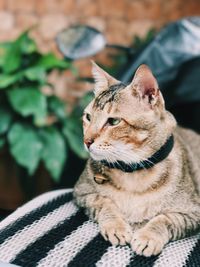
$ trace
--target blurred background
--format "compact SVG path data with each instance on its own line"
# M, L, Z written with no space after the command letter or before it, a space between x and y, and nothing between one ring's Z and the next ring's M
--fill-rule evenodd
M131 78L121 71L125 67L134 73L135 68L132 64L148 63L156 72L156 66L164 66L163 61L157 59L157 54L161 58L165 51L169 51L168 56L174 54L167 48L159 53L152 52L156 45L163 48L171 42L159 43L159 40L173 40L170 47L177 48L177 55L180 49L179 44L183 44L185 39L175 40L182 28L173 23L185 17L200 15L200 0L188 0L187 3L180 0L167 1L163 0L70 0L0 0L0 159L0 213L3 217L26 201L43 192L59 188L72 187L83 169L88 155L83 148L82 139L81 115L84 108L92 98L91 59L93 59L112 74L122 78L126 83ZM59 51L56 39L59 33L64 29L76 24L81 24L91 26L103 33L108 43L115 45L106 48L93 56L72 61ZM188 65L181 66L187 61L197 70L199 66L199 40L195 39L198 49L192 47L193 42L191 38L185 43L193 50L193 55L180 63L177 67L171 83L171 88L184 76ZM172 24L179 33L173 32L174 28L169 28L169 39L166 38L166 29L163 35L158 34ZM183 110L188 111L183 104L180 109L173 110L175 115L183 114ZM174 91L170 89L171 93L167 95L169 104ZM191 54L192 52L185 53L186 45L182 50L182 55ZM190 127L189 119L182 125ZM160 78L158 70L158 78L160 82L168 80ZM193 116L199 117L199 108ZM122 47L132 48L131 52ZM179 56L172 62L177 62L177 58L185 58ZM164 90L167 84L163 82ZM199 127L192 127L198 131ZM186 30L187 24L183 24ZM119 50L116 46L122 46Z
M0 41L5 41L14 39L22 32L28 28L35 26L31 34L38 45L41 52L53 51L60 56L55 41L55 37L62 29L74 24L86 24L94 27L104 33L109 43L115 43L123 45L130 45L133 41L135 35L144 38L150 29L154 29L158 30L168 23L179 19L183 17L199 15L200 11L200 2L197 0L189 0L186 4L179 0L163 1L165 0L106 0L99 0L95 1L89 0L31 0L0 0ZM82 75L90 75L90 64L88 58L75 63ZM60 94L67 94L65 88ZM107 63L107 57L104 57L104 61Z

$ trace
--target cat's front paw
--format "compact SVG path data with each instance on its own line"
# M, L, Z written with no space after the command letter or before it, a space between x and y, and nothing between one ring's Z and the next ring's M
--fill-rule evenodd
M132 232L131 228L127 223L122 220L112 220L114 221L109 221L100 226L100 230L102 235L103 235L104 239L110 241L112 245L125 245L131 241L132 237Z
M136 254L141 255L148 257L154 255L158 255L162 250L166 242L163 240L162 236L161 236L154 232L146 229L139 229L141 230L137 230L133 235L131 242L131 246L133 250Z

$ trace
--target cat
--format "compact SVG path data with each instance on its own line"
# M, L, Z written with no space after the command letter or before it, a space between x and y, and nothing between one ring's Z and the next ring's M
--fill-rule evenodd
M173 115L165 109L165 104L156 79L148 66L142 65L138 68L131 83L126 85L115 79L93 62L92 70L95 81L95 97L86 108L83 115L84 142L90 155L85 168L74 188L74 197L77 204L85 209L90 218L97 222L103 237L114 245L122 245L129 244L134 252L139 255L150 256L159 254L169 241L182 238L199 230L200 220L200 136L193 131L179 127Z

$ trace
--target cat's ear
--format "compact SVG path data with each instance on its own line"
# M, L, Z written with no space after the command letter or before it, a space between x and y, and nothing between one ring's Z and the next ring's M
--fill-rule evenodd
M120 82L111 76L101 68L93 61L91 61L92 65L92 73L95 81L94 92L96 96L100 94L102 92L106 90L112 85L119 83Z
M153 106L158 103L164 105L164 101L159 89L157 81L150 69L147 65L143 64L137 69L135 74L133 80L130 85L133 90L135 90L136 95L137 94L139 94L140 97L150 105Z

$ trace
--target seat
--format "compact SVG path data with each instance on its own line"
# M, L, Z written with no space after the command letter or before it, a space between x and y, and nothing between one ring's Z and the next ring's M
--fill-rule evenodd
M23 267L62 267L66 266L75 267L91 267L96 266L101 267L123 267L127 266L142 267L181 267L185 266L200 267L200 234L174 242L168 244L160 255L147 258L142 256L138 256L131 250L129 246L113 246L102 238L99 232L99 228L97 224L88 219L84 212L73 203L72 190L66 189L46 193L30 201L15 211L0 223L0 261L6 263L14 264Z

